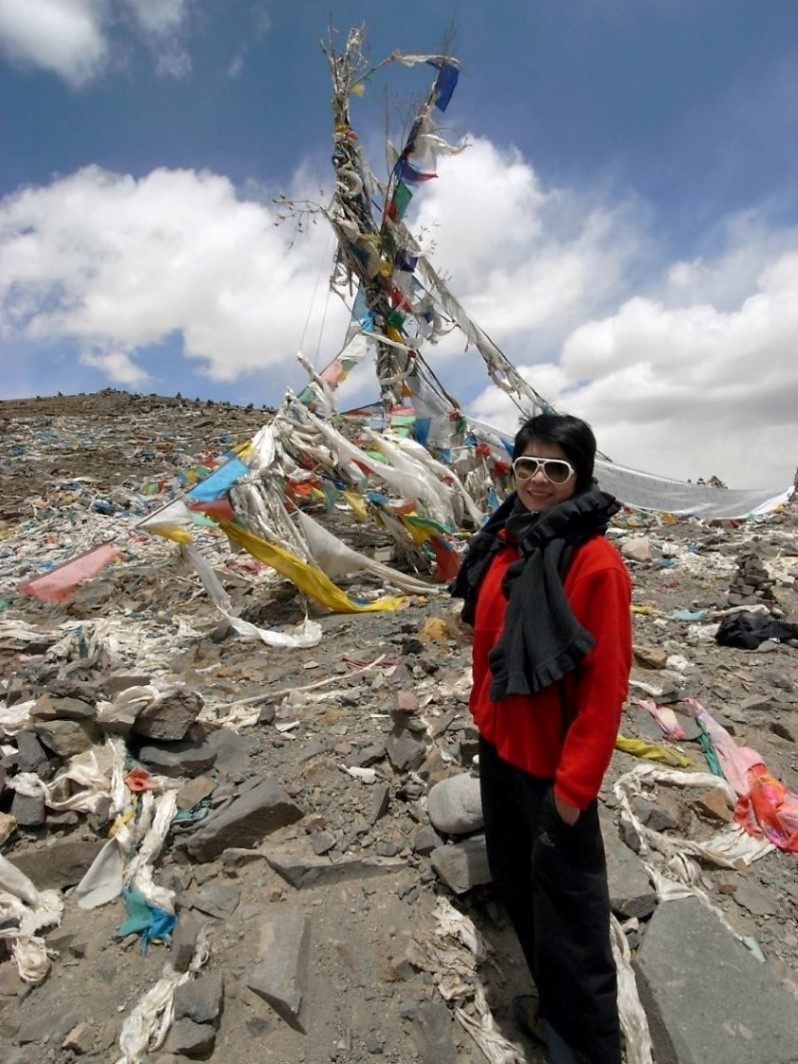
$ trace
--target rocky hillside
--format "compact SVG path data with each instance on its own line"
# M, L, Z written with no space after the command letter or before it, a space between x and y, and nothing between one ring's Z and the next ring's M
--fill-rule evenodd
M109 393L0 403L0 1059L8 1063L207 1059L232 1064L385 1060L442 1064L543 1059L512 1023L509 999L528 987L523 964L487 877L472 767L476 737L467 712L469 646L446 595L411 599L397 612L341 616L314 611L325 638L312 649L281 649L234 635L172 544L146 536L135 525L220 452L255 433L266 413L219 404ZM708 774L705 712L734 749L752 748L789 797L798 791L798 658L788 630L749 649L719 645L714 636L728 611L757 609L771 622L798 622L798 506L761 519L712 525L621 511L609 533L626 557L634 581L635 669L618 746L601 797L614 907L659 1061L785 1062L798 1059L794 1019L798 964L798 882L795 853L774 847L756 859L718 850L734 801ZM241 616L272 629L299 623L305 608L294 588L208 530L199 543ZM64 602L40 602L17 587L104 540L114 540L121 557ZM350 543L383 556L390 545L366 528L354 528ZM680 882L687 897L664 901L655 874ZM644 1061L644 1039L636 1036L627 1060ZM119 895L118 876L137 885Z

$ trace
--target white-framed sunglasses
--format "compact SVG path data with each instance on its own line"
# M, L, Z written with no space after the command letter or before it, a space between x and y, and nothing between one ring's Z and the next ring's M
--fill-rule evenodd
M533 478L540 470L549 482L558 485L565 484L575 473L574 467L567 461L563 459L543 458L526 455L514 460L512 464L513 473L517 480L527 480Z

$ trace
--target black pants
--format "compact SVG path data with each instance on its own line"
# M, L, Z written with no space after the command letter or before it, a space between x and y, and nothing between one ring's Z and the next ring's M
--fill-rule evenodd
M563 823L554 806L550 780L534 777L502 760L492 745L480 737L480 785L488 858L493 881L506 907L538 991L543 1018L586 1064L621 1064L616 971L609 938L610 911L605 858L596 801L583 811L573 828Z

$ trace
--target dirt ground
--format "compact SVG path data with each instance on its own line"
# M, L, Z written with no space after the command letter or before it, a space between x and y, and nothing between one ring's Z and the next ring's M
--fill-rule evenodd
M10 637L13 625L58 632L109 622L106 658L70 672L70 680L90 684L109 672L140 673L158 683L187 685L201 692L210 716L222 720L233 703L252 697L275 711L233 731L209 775L230 793L253 777L275 779L304 811L302 819L269 835L250 853L228 852L206 863L189 860L177 833L168 840L156 873L208 928L211 952L204 971L222 973L225 1003L209 1060L232 1064L385 1060L394 1064L476 1064L486 1059L440 995L441 972L428 959L441 944L433 911L442 897L471 918L492 949L478 974L499 1030L533 1062L544 1058L514 1027L508 1004L529 985L520 954L489 884L457 896L439 880L417 838L426 825L425 796L433 782L468 769L474 740L466 704L470 649L453 622L455 607L445 594L411 599L402 611L341 616L313 610L325 633L319 646L286 651L229 635L194 573L178 562L175 545L138 533L136 523L177 489L202 460L252 436L267 416L265 411L108 391L99 394L0 402L0 644L0 675L8 702L51 690L65 664ZM634 585L635 647L685 661L686 691L731 729L737 743L759 750L773 775L798 792L798 650L780 643L753 652L718 646L706 633L714 610L725 608L742 552L752 549L769 573L777 607L787 619L798 622L798 505L766 517L742 522L700 523L621 511L610 534L620 544L634 535L649 539L651 560L628 562ZM121 900L86 913L75 905L69 886L62 925L45 936L54 958L48 979L34 988L21 982L0 941L0 1059L9 1064L59 1064L76 1059L117 1061L119 1029L135 1004L160 978L170 951L154 943L144 955L136 936L116 937L125 912ZM738 932L755 937L772 969L791 986L798 983L798 895L794 855L776 851L744 870L704 869L709 896ZM261 954L261 927L275 914L296 913L309 918L309 973L302 1031L293 1028L246 984ZM204 547L240 615L271 626L300 623L304 607L294 587L231 553L211 534ZM43 603L18 591L20 581L110 535L124 544L123 557L64 603ZM59 814L35 828L19 829L0 848L8 860L67 840L96 841L105 833L82 814ZM336 881L294 887L269 864L268 855L286 849L326 855L332 862L371 861L371 867ZM427 755L413 771L398 769L384 751L398 694L417 697ZM639 760L617 749L601 796L611 817L617 812L611 784ZM634 688L624 712L622 734L646 737L648 733ZM345 771L372 749L376 781L369 785ZM390 543L365 529L349 541L361 550L386 551ZM681 800L682 828L699 834L707 830L687 798ZM633 675L656 686L663 674L643 652ZM80 1052L63 1044L80 1022L89 1024ZM181 1060L169 1039L149 1060ZM670 617L678 611L709 611L704 624ZM675 743L704 772L698 744ZM8 812L14 792L0 783L0 811ZM385 807L375 816L375 794L381 786Z

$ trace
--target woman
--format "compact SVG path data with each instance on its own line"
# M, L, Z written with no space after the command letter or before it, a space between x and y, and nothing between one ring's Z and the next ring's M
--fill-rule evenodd
M480 781L487 850L493 881L505 903L538 991L541 1024L532 1026L516 998L516 1017L529 1034L545 1036L550 1064L621 1064L615 969L609 938L609 901L605 859L598 818L597 795L614 748L631 665L630 579L620 556L602 535L619 504L593 481L596 441L588 424L573 416L546 414L527 420L514 439L513 466L516 489L471 542L452 592L466 599L462 618L474 628L472 714L480 734Z

